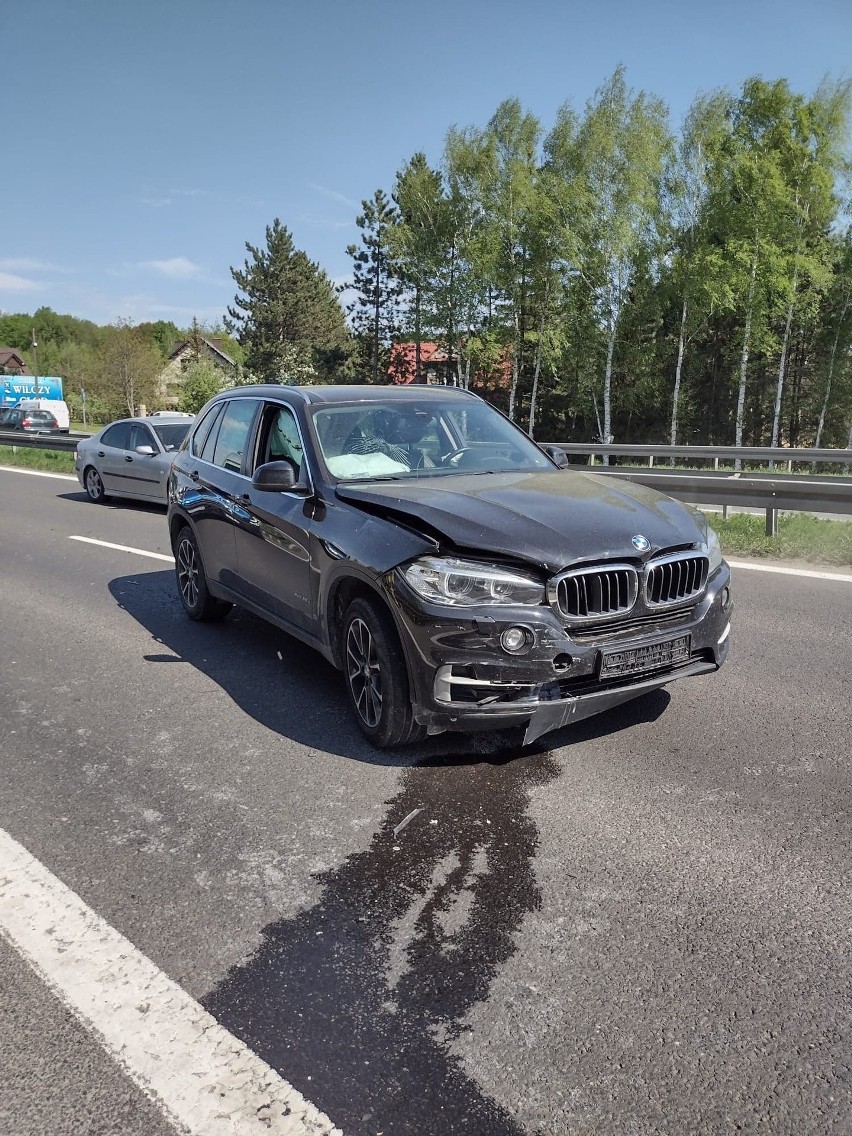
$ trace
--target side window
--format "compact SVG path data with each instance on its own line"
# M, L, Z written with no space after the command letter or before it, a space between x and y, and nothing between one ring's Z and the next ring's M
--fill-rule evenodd
M103 444L114 448L129 449L130 431L130 423L126 422L119 422L108 429L103 435L102 440Z
M301 438L294 414L289 407L279 406L267 406L264 412L264 417L259 455L259 464L273 461L288 460L295 466L297 477L301 475L303 460L303 450Z
M134 450L140 446L151 446L156 452L158 448L150 432L146 426L140 423L135 423L131 425L129 448Z
M259 402L254 399L234 399L227 404L216 441L213 457L213 464L237 473L242 472L243 454L245 453L251 428Z
M205 446L214 431L214 426L222 411L223 404L220 403L211 408L200 422L193 434L190 446L190 452L197 457L202 457ZM212 451L204 460L212 460Z

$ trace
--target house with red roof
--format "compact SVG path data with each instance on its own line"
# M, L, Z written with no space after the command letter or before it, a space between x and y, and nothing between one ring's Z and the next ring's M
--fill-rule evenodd
M392 344L388 372L388 376L394 384L401 385L416 383L432 385L445 385L452 382L453 376L450 362L446 349L436 343L428 342L420 342L420 374L417 373L417 344L412 341Z

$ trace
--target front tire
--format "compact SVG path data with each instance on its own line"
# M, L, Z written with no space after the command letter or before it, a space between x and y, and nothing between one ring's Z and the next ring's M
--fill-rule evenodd
M175 571L178 590L184 609L190 619L200 621L220 621L230 609L231 605L213 597L209 590L195 534L185 525L179 532L175 547Z
M423 729L414 719L409 690L406 666L397 634L389 615L370 599L358 598L351 603L346 612L343 631L344 669L348 698L362 733L376 747L382 749L413 743L423 736Z
M87 495L92 502L102 504L106 499L106 495L101 477L98 471L93 466L88 466L84 471L84 484Z

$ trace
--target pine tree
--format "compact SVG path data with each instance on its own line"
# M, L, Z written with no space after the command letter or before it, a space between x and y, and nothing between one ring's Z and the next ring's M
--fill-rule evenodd
M388 231L399 222L399 212L380 188L370 200L362 201L363 212L355 220L362 232L360 245L347 246L347 254L354 260L353 283L355 297L347 308L359 345L361 358L371 382L385 381L390 347L398 328L398 306L403 287L393 263L388 240Z
M292 368L294 359L299 361L300 369L311 369L319 381L331 381L344 366L350 347L350 338L341 307L329 278L304 252L296 249L290 233L277 217L266 229L266 249L260 249L246 242L249 255L242 270L231 268L232 277L240 290L224 322L228 331L235 335L245 350L245 368L258 379L266 381L293 381Z

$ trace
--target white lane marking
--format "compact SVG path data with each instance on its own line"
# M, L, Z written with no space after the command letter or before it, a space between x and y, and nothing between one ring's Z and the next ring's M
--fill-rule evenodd
M73 475L28 469L24 467L12 467L0 466L0 470L4 472L10 472L21 473L36 476L61 479L75 482L79 484L78 478Z
M111 549L135 554L168 562L174 564L174 558L171 556L148 551L129 546L122 545L77 535L69 535L69 539Z
M0 933L28 960L55 994L96 1034L109 1053L179 1129L194 1136L254 1136L259 1132L290 1136L343 1136L331 1120L223 1027L116 930L111 927L4 830L0 829Z
M852 583L852 575L836 572L830 572L808 569L790 568L777 565L769 565L756 562L747 562L727 559L730 568L759 571L818 579Z

